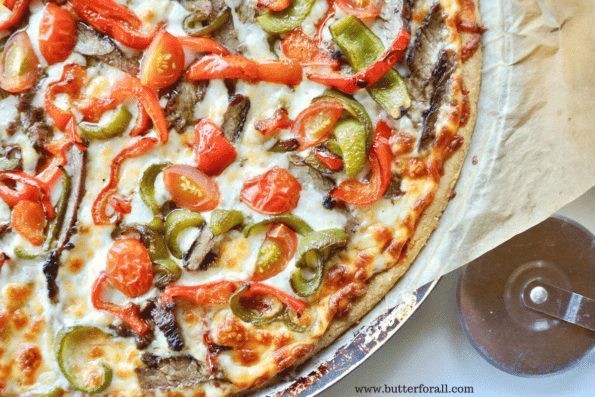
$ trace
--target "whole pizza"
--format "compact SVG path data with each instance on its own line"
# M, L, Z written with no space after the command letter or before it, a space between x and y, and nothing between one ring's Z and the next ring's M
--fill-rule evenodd
M52 396L93 394L115 396L226 396L260 387L282 371L316 353L372 307L404 273L426 241L450 198L471 136L481 73L480 45L482 28L474 0L3 0L0 9L0 396Z

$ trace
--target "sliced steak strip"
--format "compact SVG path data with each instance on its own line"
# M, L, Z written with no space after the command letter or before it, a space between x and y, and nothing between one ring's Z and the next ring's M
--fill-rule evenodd
M436 125L440 111L444 105L448 105L449 101L448 94L451 81L450 79L456 68L456 55L453 50L441 50L439 58L433 70L432 77L432 83L434 90L430 103L430 107L424 111L423 116L424 117L422 134L419 143L419 147L423 149L427 148L430 143L433 142L436 136Z
M241 136L248 113L250 109L250 99L240 94L230 96L229 101L229 105L224 115L224 119L221 128L223 134L230 142L234 142Z
M183 78L176 85L166 96L168 100L164 111L169 129L174 128L180 134L185 132L187 127L195 122L194 115L194 109L195 105L203 100L208 86L208 81L202 81L195 83L190 82Z
M231 17L222 27L212 34L212 38L224 46L231 53L235 55L241 55L245 50L239 41L234 26L233 20ZM212 0L213 12L216 15L220 13L222 9L228 7L224 0Z
M287 155L290 163L289 170L300 182L310 183L317 190L326 194L336 186L333 180L323 175L323 174L306 163L300 156L291 153Z
M203 262L215 245L216 240L210 227L204 224L199 234L189 250L184 256L184 266L189 270L193 271L206 269L206 263L203 267Z
M209 380L209 373L205 366L200 363L193 357L189 355L177 356L163 358L148 353L143 355L143 361L147 366L134 369L138 378L140 387L146 391L157 391L163 389L189 387Z

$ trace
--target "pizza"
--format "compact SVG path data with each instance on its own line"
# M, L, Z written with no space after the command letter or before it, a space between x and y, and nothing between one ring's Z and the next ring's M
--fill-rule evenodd
M405 272L430 235L453 192L473 129L481 71L480 47L482 28L474 0L54 0L4 0L0 8L0 312L0 396L51 396L93 394L111 396L229 396L273 383L277 374L315 354L374 306Z

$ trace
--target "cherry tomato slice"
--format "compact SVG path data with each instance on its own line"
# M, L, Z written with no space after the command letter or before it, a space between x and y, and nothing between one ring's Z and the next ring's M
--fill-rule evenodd
M132 298L140 296L148 292L152 285L153 279L152 261L146 248L138 239L132 238L117 240L109 249L107 255L107 262L108 278L112 285L127 296Z
M180 207L196 212L209 211L214 209L218 206L220 198L220 193L216 182L201 171L189 165L172 165L165 168L163 172L164 183L167 190L172 197L173 201Z
M185 57L183 48L178 39L166 31L162 31L156 35L147 50L142 61L141 72L141 78L142 84L156 88L163 88L171 85L179 79L184 69Z
M59 7L52 3L49 3L44 12L40 23L38 40L41 53L49 65L64 61L68 58L75 46L76 42L76 27L73 15L65 9Z
M7 91L15 93L26 91L33 87L39 74L38 59L36 55L26 32L20 31L9 38L4 49L0 62L0 87Z
M41 246L45 240L44 231L46 221L44 209L41 203L34 201L25 200L18 203L14 208L12 214L12 226L17 232L22 237L35 246Z
M347 13L355 16L360 19L368 19L377 17L381 13L383 5L383 0L337 0L337 4L340 9Z
M252 278L253 281L262 281L270 278L278 274L283 271L288 263L295 254L298 246L298 240L296 234L289 228L283 224L274 224L267 234L265 240L261 246L255 268L255 272Z
M301 186L294 176L284 169L276 167L260 175L249 179L245 181L241 192L241 200L252 209L262 214L275 215L286 213L291 211L297 207L299 201Z
M294 122L291 129L293 136L297 139L300 144L300 151L313 147L325 140L332 131L343 111L343 107L340 103L332 101L319 101L310 106L300 113Z
M333 68L339 68L339 62L331 57L328 53L319 47L314 40L304 34L302 30L299 28L287 33L281 42L284 55L289 58L297 60L303 66L327 66Z

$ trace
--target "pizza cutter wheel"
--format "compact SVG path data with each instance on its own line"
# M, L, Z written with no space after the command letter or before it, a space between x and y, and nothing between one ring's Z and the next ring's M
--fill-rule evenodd
M478 352L491 364L504 371L518 376L534 376L550 374L570 368L592 349L595 343L595 237L585 228L573 221L562 217L553 217L515 237L469 264L459 280L457 295L460 321L467 336Z

